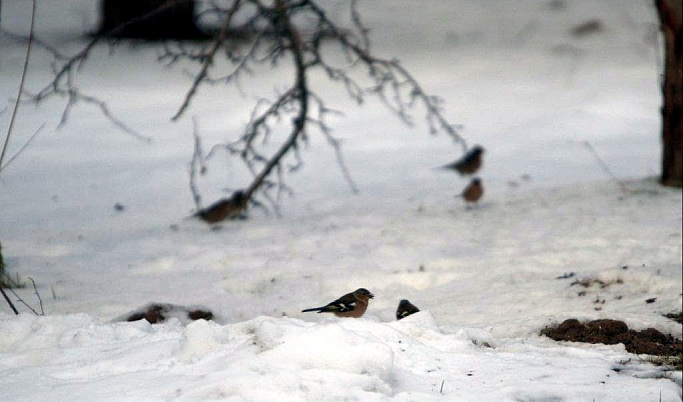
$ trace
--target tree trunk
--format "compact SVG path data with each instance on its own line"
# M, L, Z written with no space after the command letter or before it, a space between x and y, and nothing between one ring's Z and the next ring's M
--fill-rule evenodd
M197 27L195 23L195 0L101 0L101 23L98 34L118 38L135 38L152 40L173 39L198 39L207 37Z
M661 182L666 186L682 187L683 178L683 81L682 64L683 42L682 15L683 5L680 0L655 0L660 20L660 24L665 40L665 67L664 72L662 117L663 121L663 162Z

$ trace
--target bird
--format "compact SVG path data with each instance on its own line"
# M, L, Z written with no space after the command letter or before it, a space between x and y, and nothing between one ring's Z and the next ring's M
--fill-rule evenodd
M359 318L366 312L370 298L371 299L375 297L371 292L364 288L359 288L353 292L345 294L336 300L322 307L311 308L302 310L302 312L310 312L315 311L319 313L324 313L329 312L338 317L348 317Z
M461 195L464 200L469 204L474 204L480 200L483 195L484 191L483 186L479 178L473 178L468 186L464 190Z
M248 200L243 191L239 190L233 193L230 198L224 198L216 202L207 208L201 210L194 215L208 223L216 223L228 219L234 219L240 217L242 212L246 209Z
M420 311L416 306L411 303L406 299L402 299L399 303L396 313L396 319L399 320Z
M475 145L461 158L456 161L440 167L446 169L454 170L463 175L470 175L476 173L482 165L482 156L485 151L483 147L479 145Z

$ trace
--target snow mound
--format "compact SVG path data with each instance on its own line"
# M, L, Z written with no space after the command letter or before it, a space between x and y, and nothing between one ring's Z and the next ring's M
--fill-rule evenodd
M482 330L461 330L451 333L440 330L429 311L422 311L400 321L382 322L365 319L324 318L317 323L291 318L258 317L244 322L222 325L211 321L197 320L184 327L176 318L155 326L145 322L101 323L85 314L44 317L0 315L0 326L5 334L0 344L0 384L4 388L3 400L30 401L114 400L118 401L203 400L336 400L359 401L458 400L469 401L532 400L583 400L620 401L626 394L638 400L656 400L661 390L663 402L680 400L680 390L674 382L653 377L633 379L633 375L618 374L613 368L628 357L622 345L561 345L539 337L523 339L498 347L479 346L477 340L491 336ZM630 373L642 372L637 363L631 363ZM596 388L595 380L602 378L603 387ZM524 391L518 384L525 381Z

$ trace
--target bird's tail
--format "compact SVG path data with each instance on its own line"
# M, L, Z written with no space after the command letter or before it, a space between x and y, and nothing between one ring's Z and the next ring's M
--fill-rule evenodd
M320 312L325 308L323 307L318 307L316 308L311 308L302 310L301 312L311 312L315 311Z
M436 170L457 170L457 166L458 164L457 162L453 162L448 164L434 167L431 169Z

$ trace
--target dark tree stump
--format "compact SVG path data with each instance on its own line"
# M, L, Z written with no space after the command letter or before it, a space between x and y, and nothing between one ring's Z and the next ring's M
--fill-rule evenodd
M663 88L663 104L662 111L663 125L662 130L663 142L662 175L661 180L663 185L681 187L683 183L683 78L681 73L683 66L682 58L683 46L682 12L683 6L680 0L655 0L660 20L660 24L665 40L665 64Z

